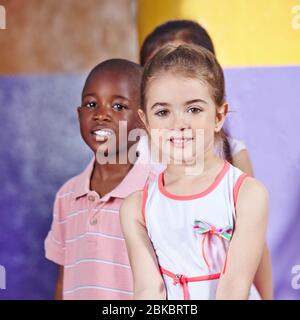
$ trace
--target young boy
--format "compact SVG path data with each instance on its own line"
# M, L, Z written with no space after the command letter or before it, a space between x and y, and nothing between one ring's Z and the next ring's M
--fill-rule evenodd
M122 158L128 159L128 152L135 142L125 139L125 143L119 140L119 127L120 121L127 121L127 132L140 126L138 114L141 76L141 67L133 62L121 59L111 59L99 64L92 70L87 79L82 92L82 105L78 109L78 114L82 138L94 153L95 157L82 173L66 182L57 193L54 206L53 220L51 229L45 241L45 247L46 257L59 265L59 272L56 290L56 299L131 299L133 291L132 284L132 276L125 243L119 221L119 209L123 201L129 194L142 189L151 176L150 166L139 162L120 164L118 160ZM116 163L99 164L96 151L108 149L113 132L116 137L116 149L109 148L110 155L116 156Z

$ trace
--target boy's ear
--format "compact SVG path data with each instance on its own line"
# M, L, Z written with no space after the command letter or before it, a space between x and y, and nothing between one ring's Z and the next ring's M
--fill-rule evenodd
M215 132L219 132L222 128L226 118L227 112L228 114L229 107L228 103L224 103L222 106L218 107L216 114L216 121L215 128Z
M144 129L148 130L148 126L145 113L144 112L142 109L138 109L138 113L140 121L141 122Z

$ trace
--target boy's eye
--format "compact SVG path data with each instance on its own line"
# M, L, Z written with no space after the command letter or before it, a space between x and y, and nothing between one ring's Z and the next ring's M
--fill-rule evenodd
M160 117L164 117L168 115L169 111L167 110L161 110L157 112L154 114Z
M95 102L87 102L89 103L85 103L84 106L89 107L87 108L93 109L97 107L97 103Z
M193 106L193 107L188 108L187 112L190 113L198 114L199 113L204 110L202 108Z
M124 105L125 104L115 103L117 104L113 104L112 108L117 111L120 111L124 109L128 109L128 106Z

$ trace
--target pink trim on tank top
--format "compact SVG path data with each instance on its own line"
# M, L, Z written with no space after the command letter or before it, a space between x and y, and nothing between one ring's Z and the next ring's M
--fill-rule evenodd
M143 190L142 197L142 214L143 220L146 226L145 210L146 204L146 203L148 196L148 184L146 184Z
M229 169L230 164L225 160L224 163L223 167L219 174L217 176L214 182L205 190L199 193L191 195L185 196L175 195L165 190L164 185L164 172L161 172L158 178L158 187L161 193L165 195L165 196L175 200L191 200L199 198L204 196L208 194L214 190L218 185L221 181Z
M234 204L234 208L236 208L237 201L238 197L239 190L242 184L245 179L245 178L249 177L249 175L245 173L241 174L243 175L240 175L236 182L234 186L233 193Z

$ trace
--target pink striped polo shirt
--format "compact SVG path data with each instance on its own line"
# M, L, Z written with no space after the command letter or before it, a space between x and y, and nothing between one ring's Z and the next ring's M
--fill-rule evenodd
M120 184L113 190L101 198L96 192L90 190L90 179L94 164L94 158L82 173L71 179L62 186L56 195L54 206L52 225L45 241L45 248L46 258L64 267L63 299L132 299L133 291L132 275L125 242L119 220L119 208L125 198L130 194L138 190L142 190L147 182L153 179L155 174L149 165L136 162Z

